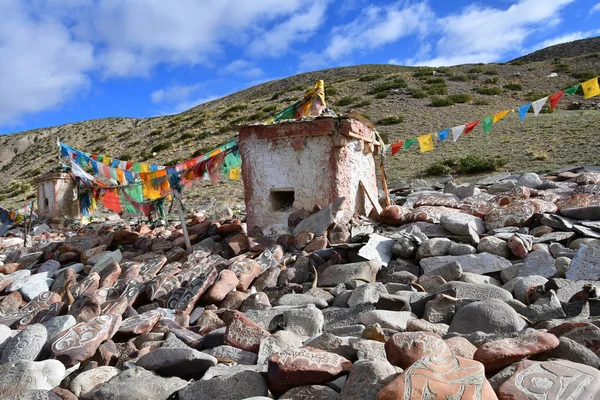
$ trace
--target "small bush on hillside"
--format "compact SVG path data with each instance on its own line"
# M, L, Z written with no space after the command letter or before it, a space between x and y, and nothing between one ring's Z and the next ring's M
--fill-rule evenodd
M372 101L370 100L364 100L359 102L355 104L354 103L354 107L363 107L368 106L372 104Z
M188 132L181 135L178 140L182 141L185 140L190 139L195 137L196 136L192 133Z
M510 90L519 91L523 90L523 88L522 84L518 83L509 83L502 86L506 89Z
M172 143L168 142L162 142L152 147L151 152L153 153L157 153L168 149L172 147Z
M485 70L481 67L473 67L468 70L468 72L473 74L478 73L483 73L484 71Z
M433 74L434 69L433 68L425 67L426 68L422 68L416 69L418 70L413 73L413 77L418 77L416 78L432 76Z
M445 84L445 79L440 77L432 77L425 80L426 84Z
M524 65L528 63L525 61L519 60L515 60L517 61L511 61L509 64L509 65L518 66Z
M498 95L502 93L502 89L501 88L493 87L477 87L473 89L476 93L477 93L485 95Z
M585 81L597 77L598 75L597 73L589 71L585 72L572 72L570 75L574 78L579 80L580 81Z
M335 103L338 106L346 106L351 104L355 102L359 98L352 96L345 96L341 98Z
M121 160L128 161L132 161L134 157L131 153L127 152L122 154L121 154L119 158Z
M423 90L414 90L411 95L412 98L418 99L425 98L429 96L427 92Z
M262 112L263 111L267 113L274 112L278 109L278 106L274 104L270 105L269 105L262 108Z
M434 97L431 102L430 105L432 107L439 107L452 106L454 103L450 98L446 97Z
M237 111L241 111L247 109L248 105L243 103L241 104L236 104L232 106L231 106L224 111L223 114L237 112Z
M385 90L386 91L382 91L375 94L375 98L380 99L381 99L385 98L389 96L389 91Z
M376 80L381 78L384 76L381 74L374 74L370 75L363 76L357 80L360 82L368 82Z
M497 77L492 77L494 78L489 78L485 80L484 81L485 84L497 84L499 82L499 78Z
M529 91L525 96L526 100L530 101L531 102L538 100L545 97L546 95L546 94L539 92Z
M489 101L487 99L483 98L476 98L473 102L474 105L479 105L477 106L484 105L489 105Z
M154 130L149 133L149 136L157 136L162 134L163 132L163 130L159 128Z
M400 78L395 78L394 80L387 82L381 84L374 87L369 93L370 94L374 94L387 90L393 89L404 88L408 86L405 80Z
M337 89L333 86L325 86L325 90L324 90L326 100L329 96L333 96L337 94Z
M472 97L470 94L465 94L456 94L448 96L454 103L466 103L470 101L471 101Z
M382 119L377 122L377 124L386 126L398 124L403 122L405 118L401 117L389 116L387 117Z
M552 72L561 73L567 73L571 70L570 69L569 65L560 63L562 64L557 64L553 66Z
M489 75L499 75L499 72L496 70L486 70L484 73L484 74Z
M450 77L449 78L450 81L461 82L466 82L470 79L467 76L458 74Z
M497 170L506 165L507 161L503 158L499 156L494 157L473 155L470 155L465 157L444 159L433 164L428 167L425 172L428 175L468 174L472 174L486 172L492 172Z
M434 83L433 85L429 85L425 87L425 91L426 89L428 94L432 96L437 95L443 95L448 94L448 87L445 82L443 83Z

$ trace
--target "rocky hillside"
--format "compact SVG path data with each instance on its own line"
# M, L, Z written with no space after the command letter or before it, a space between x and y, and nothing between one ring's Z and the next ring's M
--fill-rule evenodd
M16 207L35 197L32 178L57 164L56 138L85 151L105 154L123 159L171 164L204 151L234 136L238 125L263 121L295 101L319 79L325 79L328 105L338 113L358 111L375 123L379 131L391 142L440 130L481 118L506 108L513 108L600 74L599 38L549 48L505 64L467 65L436 69L385 65L365 65L332 69L302 74L262 84L196 107L180 114L140 119L120 118L105 118L12 134L0 138L0 204L7 207ZM504 169L514 171L545 171L565 165L597 162L600 113L594 99L586 101L578 95L565 98L554 113L531 116L523 124L512 114L494 127L490 135L483 135L480 130L455 144L446 144L429 153L420 154L416 148L388 160L389 178L393 180L423 175L430 166L471 155L494 156ZM186 193L187 199L195 204L211 201L242 201L241 182L224 182L216 186L196 188ZM547 77L554 72L558 75Z

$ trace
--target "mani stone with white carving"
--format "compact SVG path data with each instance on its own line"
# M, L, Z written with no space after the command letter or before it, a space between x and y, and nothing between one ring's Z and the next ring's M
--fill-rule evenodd
M365 262L361 262L345 264L333 265L327 267L319 274L318 281L318 286L335 286L340 283L350 282L356 280L370 282L375 282L377 273L381 267L380 262L370 261Z
M541 362L525 360L517 364L516 370L508 380L502 384L498 390L499 400L555 399L560 400L588 400L600 398L600 372L596 369L585 365L564 360L556 360Z
M10 362L0 366L0 398L4 398L28 390L41 389L50 390L59 385L65 374L65 368L63 364L56 360L47 360L39 362L25 361Z
M305 385L316 384L330 381L343 372L349 372L352 366L352 362L345 358L336 354L309 347L304 347L300 348L283 350L275 353L269 358L268 365L268 379L269 389L276 395L280 395L292 387Z
M239 312L235 311L231 313L231 320L227 327L224 342L227 344L240 349L257 353L260 347L260 344L263 339L270 336L270 333L262 328L257 324Z
M491 299L472 303L460 308L456 313L453 318L448 331L466 334L478 331L491 334L502 334L506 335L523 330L527 325L525 321L520 317L514 309L501 300Z
M447 264L453 262L459 262L464 272L470 272L479 274L483 274L500 271L511 266L513 264L506 259L489 253L485 253L472 254L460 256L442 256L425 258L420 261L420 264L425 274L426 273L430 272Z
M570 280L597 280L600 276L600 249L598 249L584 245L582 245L572 261L569 268L566 273L566 278Z

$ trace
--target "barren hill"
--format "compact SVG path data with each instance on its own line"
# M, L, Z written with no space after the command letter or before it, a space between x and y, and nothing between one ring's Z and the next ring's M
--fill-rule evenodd
M107 118L33 130L0 137L0 205L16 208L35 196L32 178L57 164L56 138L84 151L105 154L121 159L171 164L203 152L235 135L237 125L263 121L294 102L319 79L325 79L327 104L338 113L358 111L374 122L381 133L391 142L433 132L482 118L508 108L513 108L600 74L600 37L547 48L505 64L465 65L438 69L389 65L363 65L312 72L262 84L193 108L181 114L148 118ZM473 155L488 155L504 160L504 169L512 171L542 171L573 164L597 164L599 151L600 111L597 105L598 99L585 100L579 95L564 98L555 112L528 117L522 124L516 115L510 115L493 127L490 135L484 135L480 128L455 143L436 144L436 151L420 154L417 146L387 160L389 180L420 176L431 165L442 160ZM189 205L210 201L242 202L242 183L225 181L215 186L199 185L185 194Z

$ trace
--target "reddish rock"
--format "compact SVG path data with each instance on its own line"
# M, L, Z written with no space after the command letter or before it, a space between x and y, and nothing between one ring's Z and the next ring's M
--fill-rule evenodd
M282 247L279 245L272 245L267 249L263 250L261 254L254 260L259 264L261 268L261 273L272 267L278 267L283 257L284 252Z
M58 396L61 400L78 400L78 397L70 391L66 389L58 387L55 388L51 391Z
M91 319L100 315L102 311L100 300L95 294L85 294L77 297L74 302L71 306L69 310L69 314L75 317L77 322L82 322L91 320Z
M115 282L119 279L122 271L118 262L112 262L105 268L99 273L100 278L99 285L100 288L109 287L113 286Z
M267 288L276 287L279 275L280 275L281 271L278 267L271 267L262 273L255 279L254 284L255 288L259 291L262 291Z
M181 311L186 314L189 314L193 309L198 300L210 287L215 281L218 275L216 268L211 266L206 268L190 282L184 287L174 290L171 294L167 303L167 308Z
M71 286L70 290L74 298L84 294L93 294L99 287L100 277L98 273L94 272L86 277L85 279Z
M475 353L473 358L483 364L487 372L491 372L496 371L524 358L556 348L560 343L557 337L553 334L542 332L536 332L524 335L514 338L509 338L488 342L480 346Z
M201 302L206 305L218 303L224 299L226 295L235 289L239 283L239 281L235 273L231 270L221 270L218 277L212 286L202 298Z
M140 274L144 280L148 280L154 278L163 268L167 261L167 256L160 254L154 254L148 253L135 257L133 260L140 263Z
M236 311L227 312L226 319L227 327L224 341L227 344L240 349L253 352L258 352L261 340L271 336L271 334L252 321L241 313Z
M405 369L421 358L427 355L432 354L443 356L450 356L451 352L447 345L439 335L431 332L404 332L394 334L385 344L386 357L391 364Z
M411 210L409 208L395 205L392 205L387 207L381 212L380 217L381 221L389 225L398 226L406 223L405 216L410 213Z
M4 275L0 275L0 292L5 291L3 290L11 284L12 284L13 280L10 276Z
M453 208L460 208L462 204L459 201L452 197L442 196L437 196L433 195L431 196L425 195L421 195L414 204L414 208L425 206L441 206Z
M222 225L217 228L217 232L220 236L224 237L229 235L233 235L239 233L243 231L243 227L241 221L238 219L231 221L231 223Z
M304 230L295 235L294 240L294 246L298 249L302 249L308 245L313 239L315 234L307 230Z
M53 292L47 291L40 294L34 299L28 303L22 308L16 312L4 314L0 314L0 325L14 326L18 321L19 328L23 328L32 322L35 317L40 311L48 309L53 304L61 301L61 296Z
M239 309L244 301L248 297L248 293L237 291L229 292L225 297L218 305L220 309L239 310Z
M66 264L74 262L78 262L80 260L80 256L78 253L74 252L67 252L62 254L61 254L58 261L62 264Z
M9 294L3 298L0 307L0 312L3 314L8 314L17 312L23 304L23 299L21 293L16 291Z
M537 211L533 202L526 200L522 200L518 201L512 202L510 204L504 207L500 207L495 209L486 215L484 219L486 227L489 230L512 226L523 227L528 225Z
M401 374L379 391L377 395L377 400L420 399L441 399L482 400L498 400L497 396L486 378L483 365L476 361L454 356L445 356L431 354L419 359Z
M520 258L525 258L531 249L531 244L527 243L517 235L513 235L507 242L509 248L512 254Z
M578 323L576 322L568 322L553 328L547 332L553 334L559 337L567 337L586 347L595 353L597 353L600 349L600 327L597 326L591 323L583 322Z
M535 237L540 237L550 233L554 232L554 229L551 227L542 225L535 228L531 229L530 234Z
M469 342L466 338L458 336L447 339L444 340L454 356L460 357L468 359L472 359L477 349L474 345Z
M236 288L240 291L244 291L248 289L256 277L260 274L261 270L260 265L256 262L252 260L248 259L242 259L234 262L229 268L230 270L234 272L239 281L239 282Z
M145 284L138 279L134 278L128 279L119 279L113 287L121 294L121 296L127 299L127 305L132 306L136 301L138 297L145 289Z
M79 252L81 262L85 264L87 264L89 259L102 252L106 250L107 246L103 245L101 246L95 247L90 249L84 250L80 253Z
M345 224L335 224L330 230L328 234L329 243L334 244L341 244L346 243L351 239L351 234L348 228Z
M126 310L129 305L127 297L121 296L114 300L107 301L101 305L101 315L122 315Z
M115 234L113 239L115 246L132 245L139 239L140 233L134 231L130 231L122 229L119 229Z
M518 363L512 376L498 388L498 399L503 400L554 399L559 400L565 399L574 400L588 400L600 398L600 372L596 369L585 365L564 360L556 360L540 362L525 360Z
M224 241L227 245L236 256L248 250L249 246L248 238L245 233L238 233L229 237Z
M505 206L523 199L528 199L531 195L530 189L524 186L520 186L509 190L505 192L499 193L496 195L492 201L498 205Z
M1 266L0 267L0 273L5 274L10 274L16 271L21 269L21 266L17 263L8 263ZM3 286L2 290L5 290L3 289L11 283L5 284L3 282L4 287ZM7 282L6 279L4 282Z
M118 362L119 356L119 351L115 343L111 340L107 340L107 341L101 344L96 352L93 357L93 362L97 362L99 366L114 366Z
M203 221L196 224L194 224L188 227L188 233L191 235L196 235L201 236L207 233L211 225L211 221L207 219Z
M201 335L204 335L216 329L221 328L226 326L225 322L220 319L215 313L209 310L204 310L202 314L196 322L195 326L198 328L195 331Z
M328 245L327 238L324 236L316 236L304 249L307 253L311 253L318 250L322 250L326 248L327 248L327 243Z
M154 253L163 253L173 248L173 242L170 240L160 237L156 237L158 238L153 239L151 243L150 250Z
M121 315L103 315L88 321L79 323L58 334L53 340L51 346L51 351L55 358L62 362L67 366L71 366L89 358L93 355L102 342L111 338L118 328L121 323Z
M139 335L147 333L151 331L154 326L159 320L161 316L160 312L156 311L148 311L148 312L132 317L128 318L124 320L119 328L118 333L122 334L131 335Z
M301 347L303 348L287 349L276 352L268 359L268 375L267 379L269 388L276 396L280 395L293 387L329 382L342 373L351 371L352 366L352 362L345 358L337 354L310 347Z
M426 222L439 224L441 216L445 214L459 212L461 210L453 208L438 206L422 206L412 209L405 217L406 222L417 222L421 221Z
M165 304L171 292L179 288L180 284L179 280L175 276L163 275L162 274L152 279L146 286L145 291L148 300L153 301L157 300Z

